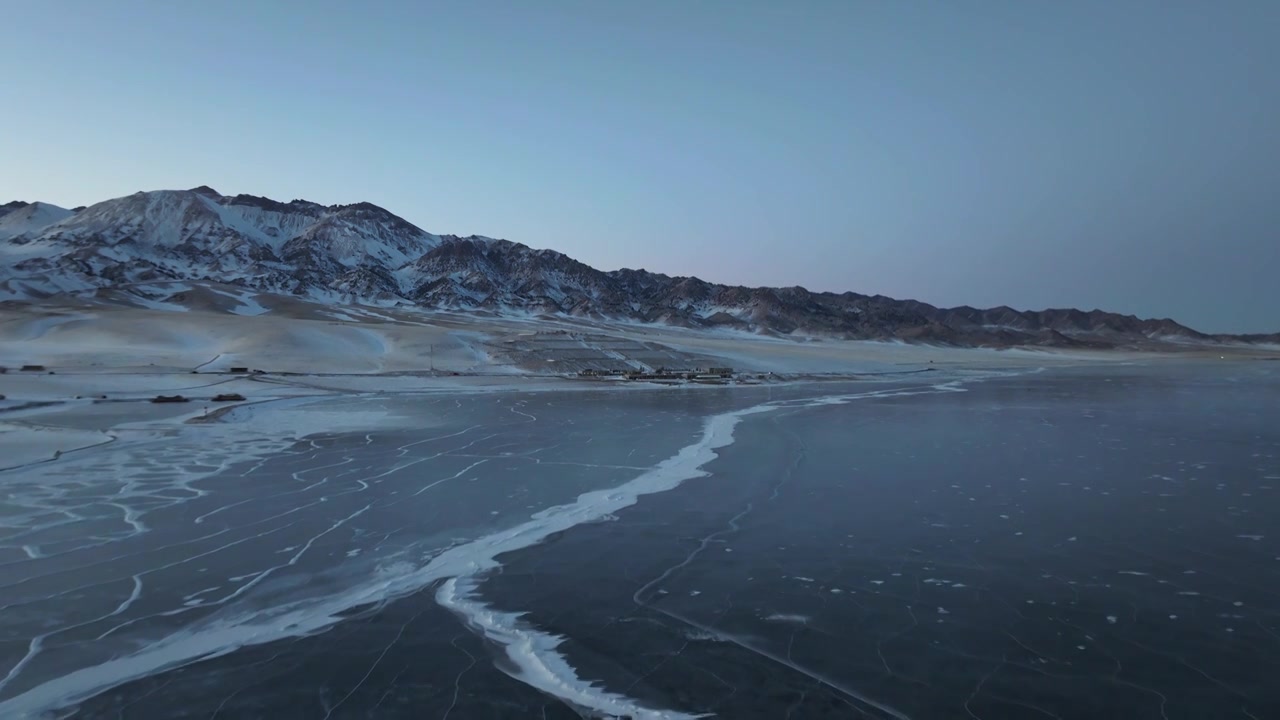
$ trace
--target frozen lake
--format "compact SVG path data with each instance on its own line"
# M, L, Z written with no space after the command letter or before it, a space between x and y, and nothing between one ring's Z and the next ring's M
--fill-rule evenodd
M196 428L1 475L0 519L0 716L20 718L69 704L76 717L577 717L581 714L675 717L711 713L723 717L1272 717L1280 708L1271 680L1280 664L1280 378L1271 362L1066 370L958 383L938 372L894 383L757 388L353 398L312 402L273 416L317 429L299 444L229 433L213 444Z

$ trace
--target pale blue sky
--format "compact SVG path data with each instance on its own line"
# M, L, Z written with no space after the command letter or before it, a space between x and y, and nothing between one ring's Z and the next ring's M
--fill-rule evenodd
M432 232L488 235L559 250L602 269L638 267L718 281L878 293L948 305L1094 308L1171 317L1208 331L1280 331L1280 1L1117 1L620 2L590 1L349 2L268 0L211 2L7 0L0 15L0 67L5 68L0 126L0 201L39 199L71 207L147 189L211 185L220 191L324 202L374 201Z

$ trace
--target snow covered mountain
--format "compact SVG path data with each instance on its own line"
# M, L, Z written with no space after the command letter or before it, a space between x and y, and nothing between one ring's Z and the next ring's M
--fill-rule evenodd
M562 254L493 238L432 235L372 203L326 206L303 200L284 202L247 195L224 196L205 186L189 190L141 192L107 201L74 212L42 203L0 205L0 299L31 300L61 294L92 294L107 288L146 296L148 286L171 281L218 283L253 291L294 295L321 302L391 304L497 313L522 312L670 324L699 328L725 327L760 333L912 341L974 346L1036 345L1098 347L1155 343L1236 340L1279 342L1280 336L1225 337L1204 335L1170 320L1146 320L1099 311L938 308L924 303L851 293L816 293L800 288L752 288L712 284L693 277L673 277L641 270L599 271Z
M0 242L34 233L65 219L73 215L72 211L48 203L15 201L0 206Z
M241 285L264 291L351 300L384 300L396 298L400 290L388 273L436 246L441 240L381 208L365 203L327 207L301 200L284 203L244 194L225 198L206 186L190 190L141 192L93 205L37 229L2 239L0 251L6 265L0 272L0 293L12 297L39 297L57 293L166 280L198 280Z

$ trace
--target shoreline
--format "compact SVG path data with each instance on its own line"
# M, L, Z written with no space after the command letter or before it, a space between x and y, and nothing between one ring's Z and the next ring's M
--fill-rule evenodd
M363 315L342 320L327 316L328 307L304 303L253 316L237 316L196 307L184 313L96 304L73 305L0 307L0 369L0 426L17 424L22 433L0 431L0 454L37 460L48 443L48 455L79 450L93 443L60 442L51 431L66 430L109 433L138 422L160 431L178 424L213 426L228 421L239 407L271 408L273 401L292 398L456 393L680 390L734 387L793 387L800 384L891 381L936 372L941 375L1023 371L1030 368L1276 359L1280 347L1169 345L1157 349L1068 350L1048 348L966 348L887 341L857 341L812 337L768 337L742 332L564 318L472 317L444 311ZM738 379L730 384L586 378L577 376L584 369L732 367ZM150 406L145 402L160 395L189 397L190 403ZM218 394L239 395L247 400L225 409L211 399ZM40 440L34 445L23 440L34 433Z
M858 370L786 373L743 371L731 382L655 381L528 373L403 370L379 372L257 372L253 373L201 372L176 368L100 367L61 368L39 373L12 371L0 376L0 456L24 458L1 469L1 473L39 462L52 462L63 454L90 450L106 442L59 442L78 433L95 433L114 437L139 427L164 433L185 426L227 425L230 417L249 407L270 411L281 400L316 400L377 395L414 397L461 394L572 392L656 392L782 388L841 383L885 383L929 376L964 379L1053 368L1142 365L1145 358L1157 363L1210 363L1204 353L1121 354L1101 360L1047 352L1028 351L1015 357L984 354L961 361L918 361ZM151 403L157 395L176 395L190 398L183 403ZM246 400L214 403L212 396L225 393L242 395ZM1231 359L1235 362L1261 362L1271 358L1248 356Z

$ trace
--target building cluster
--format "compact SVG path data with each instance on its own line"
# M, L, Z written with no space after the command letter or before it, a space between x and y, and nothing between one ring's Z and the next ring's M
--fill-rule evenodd
M692 381L726 380L734 378L734 369L727 367L719 367L697 368L690 370L659 367L652 370L637 370L633 369L617 370L586 369L578 373L580 377L606 378L611 377L617 377L629 380Z

